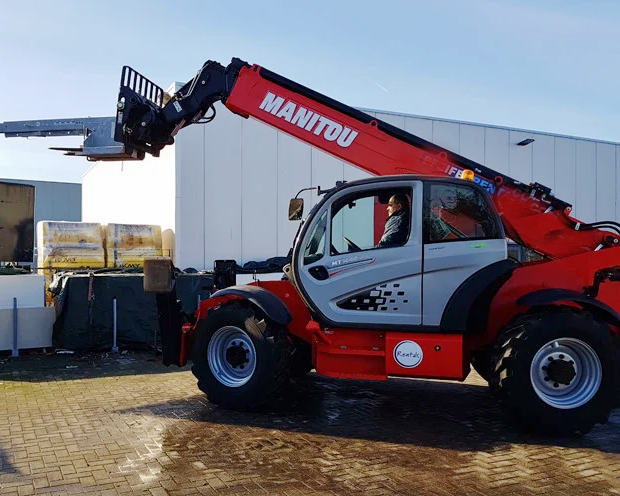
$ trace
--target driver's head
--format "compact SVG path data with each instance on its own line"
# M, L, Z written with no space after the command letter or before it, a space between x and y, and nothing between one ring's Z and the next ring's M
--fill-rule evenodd
M389 200L387 208L388 215L390 216L402 209L408 209L408 200L405 194L397 193L392 196Z

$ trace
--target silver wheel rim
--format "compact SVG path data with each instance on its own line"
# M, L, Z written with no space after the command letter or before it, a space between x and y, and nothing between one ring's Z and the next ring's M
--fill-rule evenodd
M572 409L580 407L590 401L599 389L602 379L602 367L597 354L589 345L580 340L572 338L563 338L549 341L535 355L530 368L530 377L533 388L540 399L550 406L560 409ZM559 368L564 372L564 376L559 375ZM556 361L560 361L552 365L551 364ZM559 376L562 380L557 380Z
M247 383L253 375L256 365L256 351L250 336L242 329L232 326L227 326L219 329L215 332L208 345L207 354L208 363L211 371L216 379L225 386L233 388L240 387Z

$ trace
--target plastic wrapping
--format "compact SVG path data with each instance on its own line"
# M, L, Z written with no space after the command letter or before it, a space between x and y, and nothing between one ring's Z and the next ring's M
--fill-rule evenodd
M57 317L54 327L53 342L56 347L82 351L110 349L113 343L113 299L117 299L117 345L122 348L138 349L159 348L161 341L157 306L155 296L144 292L143 287L143 275L138 273L127 274L111 273L67 274L60 277L55 298ZM213 290L213 276L208 274L178 274L176 281L176 292L184 313L193 314L198 306L198 302L209 298Z
M107 267L143 267L145 257L162 256L162 234L161 227L157 225L115 224L108 224L105 228L106 258Z
M60 221L39 221L37 225L37 265L39 269L102 268L106 266L105 258L104 239L102 227L99 223L68 222Z

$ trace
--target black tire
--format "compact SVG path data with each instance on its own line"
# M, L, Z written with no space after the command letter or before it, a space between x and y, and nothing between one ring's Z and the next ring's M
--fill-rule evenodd
M502 404L517 421L529 430L556 435L586 434L595 424L607 422L609 414L617 402L620 354L614 344L609 326L586 311L559 307L519 317L498 336L494 357L494 369L490 387ZM581 351L582 364L595 355L600 364L600 373L582 374L559 384L550 377L545 377L544 381L535 377L539 370L536 364L548 363L535 358L538 351L542 349L540 358L552 353L553 348L545 346L552 341L559 343L566 343L579 349L584 342L591 351ZM573 407L565 403L563 408L558 407L558 401L565 401L566 397L560 398L553 387L568 388L576 381L574 391L590 391L594 393L583 405L575 398ZM599 387L582 385L581 377L600 377ZM552 396L544 400L536 391L534 384L538 385L539 392L545 386ZM575 371L586 371L583 366L571 369ZM577 394L565 390L572 399ZM552 376L551 372L542 372L543 376ZM552 370L544 366L540 366L543 371ZM562 365L572 362L562 359ZM579 357L579 352L570 351ZM588 395L584 392L584 402ZM537 360L532 367L533 359Z
M292 378L298 378L307 375L314 367L312 361L312 345L295 337L293 350L291 355L290 370L290 374Z
M285 328L270 321L249 305L241 303L232 302L210 312L205 320L201 322L194 338L192 372L198 380L198 387L206 394L209 401L226 408L243 410L259 408L281 393L289 381L290 351L290 342ZM235 387L225 384L215 376L208 361L208 351L210 342L217 331L230 326L235 327L251 339L255 352L255 368L246 383Z

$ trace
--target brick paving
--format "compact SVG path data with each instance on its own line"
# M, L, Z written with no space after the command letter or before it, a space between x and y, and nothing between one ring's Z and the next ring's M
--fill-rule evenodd
M0 359L0 495L187 495L416 494L451 495L620 494L620 410L615 413L608 425L595 428L588 436L565 439L543 438L521 433L505 420L480 378L473 374L465 384L415 380L394 380L374 383L325 379L312 374L292 386L284 399L260 413L229 412L209 404L199 390L189 369L164 368L150 353L130 353L125 355L31 356L18 359Z

